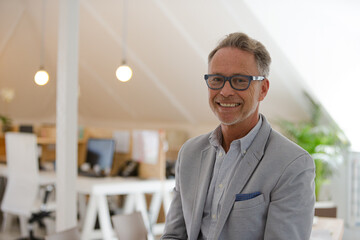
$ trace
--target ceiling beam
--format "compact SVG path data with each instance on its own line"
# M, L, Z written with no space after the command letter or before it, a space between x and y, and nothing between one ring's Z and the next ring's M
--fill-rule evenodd
M266 49L272 49L272 53L273 63L272 71L280 73L278 79L283 82L289 92L290 92L298 106L308 113L311 111L304 94L304 89L308 89L305 82L300 75L295 67L291 64L291 60L284 54L282 49L278 45L271 35L267 30L261 23L253 12L250 8L245 2L241 1L236 2L237 4L241 4L241 7L235 7L231 4L229 0L220 1L221 3L228 14L239 27L239 29L243 29L256 34L257 36L261 36L262 41L267 43ZM243 19L247 19L245 26ZM237 11L237 10L241 10L241 14ZM247 25L250 28L246 28ZM279 71L279 67L281 67L280 71Z
M163 2L159 0L154 1L158 7L163 13L174 27L180 34L190 46L203 62L207 65L207 53L203 52L199 45L194 39L188 32L183 25L174 15L163 3Z
M22 19L25 12L25 7L23 3L22 7L17 16L13 22L13 24L9 27L7 32L5 35L5 36L0 43L0 59L2 55L11 38L12 38L21 20Z
M127 46L128 55L136 65L138 65L144 72L147 76L154 84L165 96L168 100L184 117L188 122L193 124L196 123L195 119L185 107L181 103L171 92L159 79L151 70L135 53L131 48ZM121 47L123 47L122 39L104 20L89 3L88 1L83 0L81 3L89 14L99 23L117 44Z

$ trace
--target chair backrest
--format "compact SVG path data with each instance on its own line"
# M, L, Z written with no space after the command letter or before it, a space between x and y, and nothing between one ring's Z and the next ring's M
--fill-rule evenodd
M112 220L114 227L115 232L119 240L147 240L147 231L143 221L142 216L140 212L134 212L136 213L126 214L121 214L112 216Z
M19 215L25 215L29 216L34 206L35 200L36 200L39 188L39 174L38 169L39 165L37 155L37 144L36 135L29 133L7 132L5 135L6 147L7 169L7 183L3 200L0 208L5 212L7 212Z
M56 233L45 237L45 240L79 240L81 239L80 234L77 228L78 227L76 227Z

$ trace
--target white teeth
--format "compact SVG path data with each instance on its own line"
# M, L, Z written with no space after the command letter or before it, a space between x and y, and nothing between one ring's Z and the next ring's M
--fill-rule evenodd
M220 103L219 102L220 106L225 107L235 107L241 105L238 103Z

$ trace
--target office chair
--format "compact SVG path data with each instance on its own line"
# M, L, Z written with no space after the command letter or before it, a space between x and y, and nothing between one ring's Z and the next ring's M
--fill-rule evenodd
M133 212L135 213L127 214L122 214L111 216L115 232L119 240L147 240L147 231L145 226L143 220L142 216L140 212Z
M47 202L50 193L54 187L50 185L46 187L46 191L41 202L39 195L40 186L37 152L37 142L35 134L27 133L7 132L5 135L6 147L7 169L7 183L1 208L4 214L3 230L5 230L9 220L9 214L16 215L20 217L20 222L21 236L26 237L21 239L29 239L33 240L38 239L33 236L32 225L36 222L41 224L45 217L50 217L50 210L55 210L54 204L50 205Z

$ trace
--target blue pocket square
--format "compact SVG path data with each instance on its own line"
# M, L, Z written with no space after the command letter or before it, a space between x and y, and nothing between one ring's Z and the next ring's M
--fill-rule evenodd
M254 193L240 194L236 194L236 198L235 201L243 201L251 199L256 197L262 194L259 192L252 192Z

